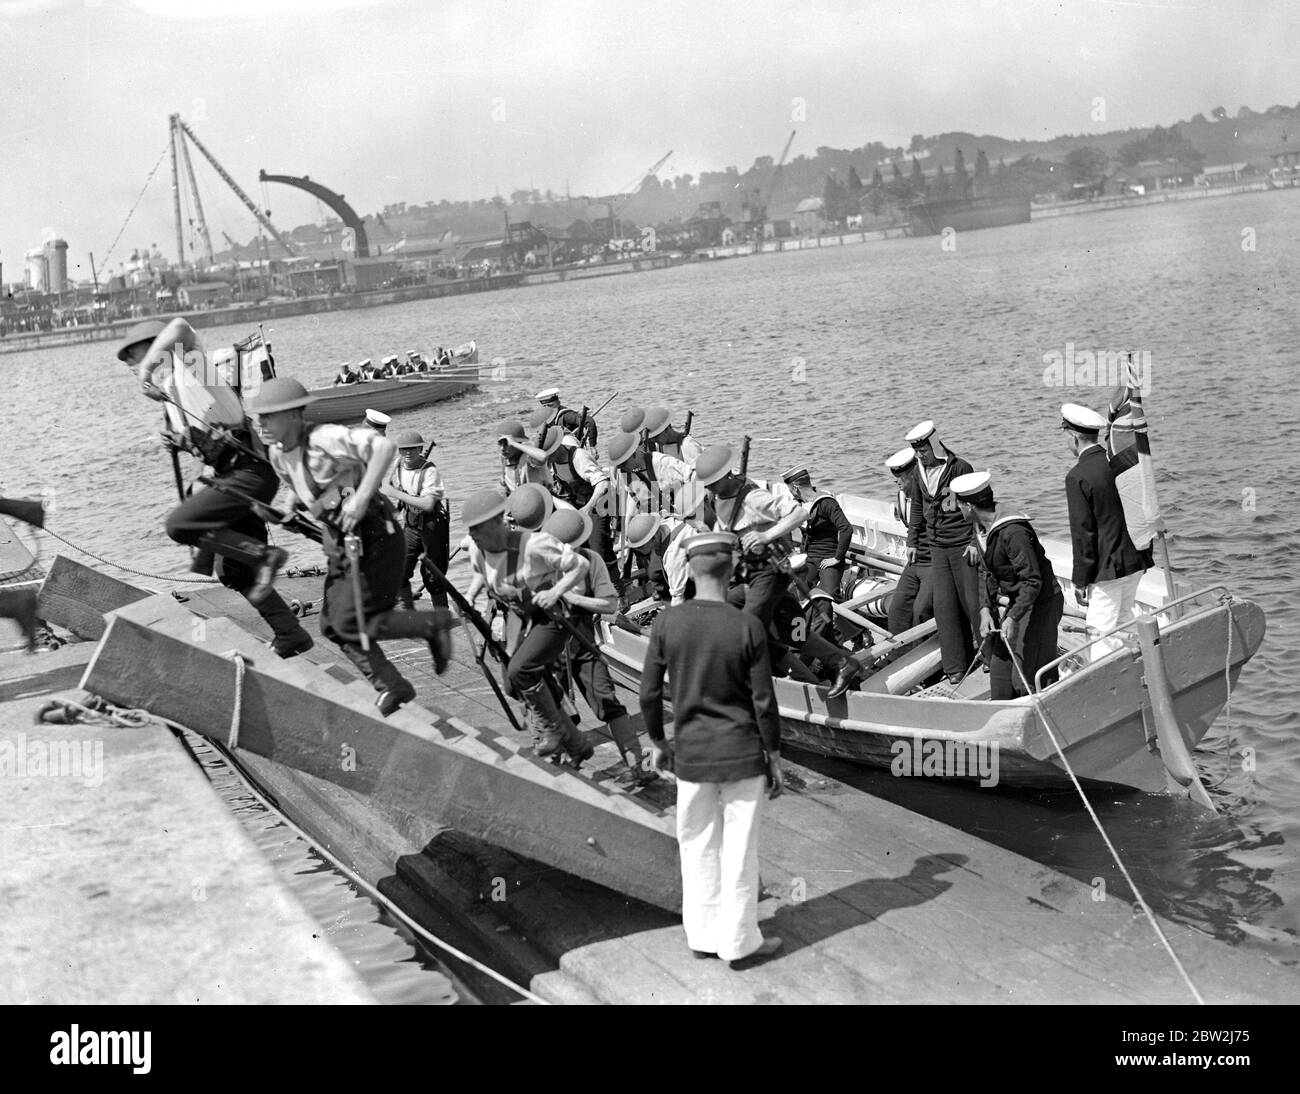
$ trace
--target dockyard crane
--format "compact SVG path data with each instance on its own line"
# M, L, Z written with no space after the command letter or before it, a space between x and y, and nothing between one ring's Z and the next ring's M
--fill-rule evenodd
M606 222L608 231L608 239L618 238L618 223L616 219L617 212L633 197L640 193L644 186L647 179L656 176L674 152L670 150L641 175L639 179L618 196L604 203L607 210Z
M754 191L755 201L748 206L750 228L761 239L767 219L767 210L784 164L797 131L792 130L786 142L779 159L774 165L766 181L759 189Z

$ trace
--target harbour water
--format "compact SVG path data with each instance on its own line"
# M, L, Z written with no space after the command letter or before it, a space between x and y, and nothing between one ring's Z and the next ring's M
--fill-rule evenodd
M958 235L951 250L940 236L700 263L659 272L282 320L269 333L282 374L327 384L340 361L478 339L482 359L543 358L552 365L486 368L482 390L451 403L400 414L396 424L427 430L454 502L496 478L495 422L533 410L535 390L558 384L570 406L620 393L598 422L608 432L625 406L661 404L695 413L695 433L705 444L754 436L751 470L764 475L806 461L825 489L889 496L883 461L917 420L935 418L939 436L977 468L990 468L1002 503L1027 512L1043 534L1068 535L1062 480L1071 460L1058 425L1062 401L1104 408L1108 387L1044 382L1052 354L1128 351L1150 355L1148 403L1155 459L1176 571L1192 585L1224 584L1264 606L1270 631L1199 758L1223 815L1209 818L1163 798L1099 795L1098 811L1147 898L1163 914L1290 961L1300 960L1300 715L1300 632L1295 544L1300 533L1300 464L1292 438L1297 418L1300 202L1293 191L1073 217ZM155 576L183 571L186 554L162 535L162 516L175 497L169 464L155 437L161 412L138 395L108 346L89 344L4 357L0 479L9 494L49 492L52 530L104 556ZM1086 816L1072 798L957 788L828 765L858 784L1115 892L1123 885ZM226 327L202 332L209 348L248 332ZM291 539L295 563L317 561L313 545ZM66 548L46 537L42 552Z

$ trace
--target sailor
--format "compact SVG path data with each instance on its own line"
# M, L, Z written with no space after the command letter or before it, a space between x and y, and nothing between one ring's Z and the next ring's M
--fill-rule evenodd
M805 580L826 595L813 597L813 604L817 630L825 639L836 640L832 603L839 599L839 591L845 563L852 538L852 526L835 497L814 487L807 466L799 465L786 471L782 478L797 503L807 508L809 516L802 529L802 548L807 560Z
M541 456L549 466L553 478L549 488L554 496L591 515L593 519L592 537L588 545L612 566L614 559L610 514L613 508L612 484L608 473L588 450L581 447L573 434L564 432L555 424L544 430L544 444L536 448L517 445L526 456L535 459Z
M935 422L927 420L918 424L904 438L916 451L919 465L915 474L920 504L913 506L909 515L907 560L910 565L919 559L924 535L928 539L934 613L942 656L942 669L952 684L960 682L972 666L979 641L978 551L972 526L963 519L949 488L952 478L973 471L969 463L944 446L935 435Z
M391 416L377 410L366 408L363 425L381 436L386 435L386 431L391 421Z
M586 557L543 531L532 532L509 528L505 521L506 499L497 491L488 489L471 494L460 511L468 532L468 552L473 575L466 597L472 604L484 589L495 604L507 612L507 642L510 653L505 675L511 691L524 701L537 755L544 757L566 753L575 765L587 759L595 751L561 706L551 674L565 654L570 634L550 613L559 608L565 595L579 587L589 567Z
M682 460L662 452L647 450L639 435L632 433L618 433L609 443L608 452L611 468L615 473L619 488L618 512L626 519L640 512L673 513L676 496L683 486L692 479L692 468Z
M991 486L991 476L986 470L952 478L950 487L964 518L975 527L982 543L980 624L982 640L990 640L990 683L992 700L1010 699L1029 693L1007 650L1012 651L1030 688L1039 669L1057 656L1058 630L1065 603L1051 564L1027 516L999 511ZM999 607L1002 596L1008 600L1005 613ZM1054 677L1044 680L1044 686L1054 682Z
M370 358L364 358L358 365L358 370L361 381L366 382L379 378L379 371Z
M401 359L394 358L394 376L399 377L411 375L417 373L418 369L415 363L407 356Z
M1077 604L1086 608L1086 624L1093 635L1100 635L1138 617L1136 594L1143 573L1150 563L1150 555L1139 551L1130 536L1113 468L1099 437L1106 420L1095 411L1077 404L1066 404L1061 407L1062 423L1070 450L1078 459L1066 476L1065 485L1073 551L1072 581ZM1095 661L1124 647L1120 635L1113 635L1091 645L1091 660Z
M299 382L284 377L266 381L249 405L278 477L293 491L298 506L323 524L327 565L320 625L321 634L335 643L378 692L376 704L384 717L415 697L415 690L384 655L378 641L391 638L419 638L427 642L436 672L443 673L451 656L450 614L445 611L394 611L403 574L405 539L388 500L379 491L397 450L392 441L370 429L333 424L307 425L303 410L313 399Z
M933 617L933 611L928 534L923 526L919 533L915 552L906 563L889 600L888 626L895 636ZM897 489L894 510L895 518L905 527L910 527L910 513L921 504L916 475L916 449L909 445L889 456L885 465L896 481Z
M377 372L377 378L384 379L395 378L398 374L397 358L396 355L387 355L381 359L381 363Z
M699 444L690 434L690 421L694 415L688 414L686 427L682 430L676 429L671 423L671 411L663 407L654 407L645 412L645 417L642 425L650 450L661 452L681 460L693 467L703 450Z
M273 630L272 649L281 657L292 657L312 647L313 641L289 607L272 587L276 575L289 556L282 548L269 546L266 525L248 501L222 491L223 487L267 505L276 495L278 481L253 434L236 390L220 382L204 384L195 367L203 352L194 329L179 316L165 324L160 320L149 320L130 328L117 350L118 359L137 370L144 395L163 403L168 425L163 442L172 451L188 451L210 466L214 484L194 491L166 516L165 531L176 542L197 548L209 564L216 555L215 573L222 584L246 597ZM202 562L195 565L211 573Z
M359 383L362 378L357 368L347 361L340 364L340 369L333 382L333 386Z
M407 353L408 372L419 373L423 373L429 370L428 362L418 350L412 350Z
M554 426L558 426L563 432L575 435L584 448L595 449L597 437L597 428L594 420L578 411L562 406L557 388L549 388L537 393L537 398L544 416L542 420L542 430L537 439L537 447L543 447L546 436Z
M619 701L605 661L593 649L597 644L595 622L599 615L613 615L617 609L618 594L605 563L596 552L579 547L591 536L591 516L575 510L558 510L546 522L543 531L578 551L586 558L589 568L581 584L566 594L565 599L571 609L570 620L585 638L586 643L571 637L568 648L569 673L597 719L605 723L629 770L628 781L642 786L658 777L644 766L646 756L624 705Z
M400 430L392 439L398 451L399 461L380 490L394 505L403 522L406 547L405 565L398 595L399 606L406 609L414 608L411 580L422 555L445 576L448 564L450 520L445 488L436 464L425 456L425 440L417 430ZM433 605L446 609L446 594L440 582L426 582ZM429 448L436 446L436 442L431 442Z
M758 927L759 867L757 840L763 790L772 799L782 792L779 719L763 626L725 602L737 545L734 535L709 534L690 537L686 547L698 593L694 600L660 614L654 624L646 654L640 692L640 706L656 770L674 769L677 779L676 827L680 848L683 920L688 944L699 958L716 957L740 965L767 959L781 947L779 937L764 938ZM663 704L666 679L672 707L673 737L665 738Z

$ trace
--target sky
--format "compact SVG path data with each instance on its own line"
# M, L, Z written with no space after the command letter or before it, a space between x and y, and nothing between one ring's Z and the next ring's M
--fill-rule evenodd
M791 129L797 130L791 157L824 146L907 145L912 135L957 130L1028 139L1166 124L1223 105L1230 111L1300 102L1300 3L1289 0L894 0L658 0L653 5L604 0L0 0L0 256L4 282L21 280L23 253L52 235L68 240L70 276L90 276L89 259L114 268L136 247L155 244L175 256L167 118L178 112L238 184L285 229L322 218L314 198L291 189L257 183L258 171L309 176L345 196L362 215L394 202L487 197L520 189L605 193L624 191L671 148L664 175L751 165L761 155L777 156ZM205 211L218 249L223 231L244 242L256 231L251 216L208 166L195 160Z

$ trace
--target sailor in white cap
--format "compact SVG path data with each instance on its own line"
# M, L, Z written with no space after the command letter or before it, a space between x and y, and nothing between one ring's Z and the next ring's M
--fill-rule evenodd
M511 529L505 521L507 499L495 490L481 490L470 496L461 508L461 517L468 530L468 555L473 576L466 597L472 604L483 590L507 615L506 637L509 656L505 677L511 691L523 700L537 755L547 758L565 752L576 766L595 751L558 702L547 676L564 656L570 633L551 614L563 608L566 595L580 587L588 569L588 560L574 548L543 531Z
M594 449L596 444L597 428L593 419L579 411L564 407L561 403L558 388L547 388L537 393L536 397L540 405L540 431L537 437L537 447L544 447L548 432L556 428L577 437L582 447Z
M779 796L784 786L780 762L780 720L773 689L765 626L756 618L726 603L738 541L728 533L692 536L685 545L696 589L695 598L659 614L654 623L642 671L640 706L656 769L675 771L677 783L676 825L682 873L682 914L687 944L699 958L717 957L739 968L773 955L782 945L778 937L763 938L758 922L758 827L765 786L769 799ZM663 699L667 689L672 706L673 737L666 738Z
M782 480L791 491L796 502L808 508L809 516L801 530L802 552L807 559L805 581L828 594L828 598L816 597L818 629L822 636L832 641L836 640L832 604L839 596L839 587L853 532L852 526L836 498L813 484L809 469L804 465L797 465L784 472Z
M343 362L340 366L339 371L333 381L333 386L353 384L360 382L362 378L358 369L348 362Z
M929 547L926 532L923 526L919 533L916 549L907 562L889 599L888 625L891 633L898 634L931 618L933 613ZM894 511L896 519L906 527L910 527L909 518L913 510L922 504L916 478L916 450L910 444L885 459L886 467L894 477L897 487Z
M1059 624L1065 603L1051 564L1028 518L1020 514L999 512L992 488L990 472L984 471L956 477L949 484L964 518L975 527L982 545L980 575L981 581L980 627L982 639L989 642L991 700L1004 700L1028 693L1020 674L1031 688L1038 670L1057 656ZM1007 650L1012 651L1021 668L1017 671ZM1045 686L1055 682L1055 674L1044 678ZM1005 611L999 606L1005 598Z
M396 355L387 355L381 358L381 362L376 376L381 379L395 378L398 374L397 367L397 359Z
M429 365L422 353L418 350L411 350L407 352L408 373L423 373L429 371Z
M361 381L365 382L377 379L379 378L379 371L370 358L364 358L357 365Z
M197 365L205 359L198 336L187 321L178 317L167 322L151 320L130 328L118 350L118 359L136 370L143 395L162 403L168 428L163 441L173 454L175 475L180 479L179 451L191 453L208 466L211 485L195 488L166 516L164 529L171 540L198 549L192 569L209 575L215 571L220 583L246 597L273 631L271 647L281 658L294 656L312 647L314 641L272 585L289 556L283 548L268 545L266 525L253 503L270 504L279 486L269 463L256 453L250 424L236 390L220 375L200 376Z
M935 423L929 420L920 423L904 437L916 451L918 464L916 479L920 501L909 515L908 562L915 562L922 548L922 536L926 537L929 546L934 616L940 641L943 671L953 684L964 678L972 664L979 644L978 554L973 527L962 518L948 485L954 477L972 472L971 465L942 444L937 437Z
M391 501L402 520L406 547L405 563L398 598L400 607L410 610L415 606L411 580L422 557L445 575L448 563L450 520L445 487L437 465L425 456L426 446L423 436L415 429L400 430L391 438L397 449L399 458L380 491ZM441 582L426 580L432 603L437 607L447 608L446 594ZM431 441L429 450L436 445Z
M1139 550L1130 536L1114 470L1098 437L1107 422L1099 413L1078 404L1066 404L1061 407L1062 423L1070 450L1078 458L1066 476L1065 485L1073 551L1072 581L1077 602L1086 608L1086 624L1097 636L1137 617L1136 592L1143 572L1150 564L1150 555ZM1113 635L1090 646L1092 661L1124 647L1122 636Z
M397 452L392 441L371 429L333 424L308 425L302 412L312 398L297 380L278 378L262 382L259 394L248 402L276 474L295 494L298 505L322 523L327 566L320 624L321 635L334 642L377 691L377 707L384 717L415 697L415 689L387 659L378 641L393 638L417 638L426 641L437 673L444 672L451 655L450 614L444 610L425 612L395 610L405 560L405 540L391 505L379 490Z
M366 408L363 424L381 435L385 434L388 426L391 422L391 416L380 411Z

